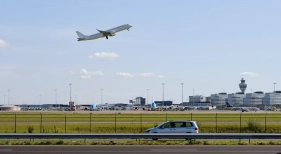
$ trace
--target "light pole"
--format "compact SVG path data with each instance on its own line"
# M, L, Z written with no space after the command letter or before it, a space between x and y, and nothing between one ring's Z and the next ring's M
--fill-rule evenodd
M181 83L182 87L182 108L183 106L183 87L184 83Z
M148 95L149 89L147 89L147 96L146 101L147 103L145 104L148 104Z
M71 101L71 86L72 84L71 83L69 84L70 88L70 103Z
M101 89L101 105L103 101L103 89Z
M274 89L273 93L274 97L274 102L273 103L275 106L275 85L276 83L274 81L273 86L274 84Z
M55 89L55 98L56 110L58 109L57 102L57 89Z
M3 95L4 97L4 106L5 104L5 96L7 95Z
M163 95L162 106L162 110L164 106L164 87L165 83L162 83L163 87Z
M193 98L192 102L192 106L194 106L194 88L193 90L193 95L192 100Z
M10 89L8 89L8 107L9 105L10 97L9 99L10 95Z
M39 105L41 109L41 95L39 95Z

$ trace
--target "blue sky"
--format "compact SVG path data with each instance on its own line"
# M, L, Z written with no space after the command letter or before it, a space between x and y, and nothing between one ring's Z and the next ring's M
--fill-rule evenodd
M276 90L281 82L279 65L280 61L281 23L281 1L277 0L215 0L211 1L207 0L133 0L62 0L58 1L52 0L47 1L39 0L10 0L1 2L0 9L0 91L1 97L0 104L7 103L8 88L10 91L10 104L33 103L55 103L55 89L57 89L57 102L65 104L69 102L69 83L72 83L72 99L80 103L101 103L101 89L103 89L103 100L110 103L126 102L138 96L147 97L147 89L149 89L149 100L162 100L162 83L165 83L165 100L173 100L177 103L181 102L181 83L184 82L184 100L188 101L188 96L192 94L195 88L195 94L208 95L221 92L233 93L239 91L240 78L244 77L248 86L246 92L255 91L273 92L273 83L276 82ZM106 30L123 24L129 24L133 26L129 31L123 31L108 39L103 38L91 41L77 42L76 29L86 35L97 33L96 29Z

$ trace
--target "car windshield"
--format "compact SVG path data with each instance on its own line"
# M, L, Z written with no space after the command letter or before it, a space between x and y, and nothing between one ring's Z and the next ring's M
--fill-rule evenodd
M164 122L159 125L155 127L158 127L159 128L169 122Z

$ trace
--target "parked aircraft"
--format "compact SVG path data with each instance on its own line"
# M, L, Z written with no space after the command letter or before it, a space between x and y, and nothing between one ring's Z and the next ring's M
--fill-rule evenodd
M244 112L255 111L259 111L260 109L256 107L233 107L233 105L232 105L227 102L226 103L227 108L228 108L232 111L236 111L236 110Z
M132 26L128 24L124 24L124 25L119 26L105 31L97 29L97 31L98 31L100 32L92 35L85 35L78 31L76 31L77 34L79 38L77 38L78 40L76 41L84 41L96 39L104 37L106 37L107 40L108 38L108 36L115 36L117 32L124 31L122 30L126 30L130 31L129 30Z

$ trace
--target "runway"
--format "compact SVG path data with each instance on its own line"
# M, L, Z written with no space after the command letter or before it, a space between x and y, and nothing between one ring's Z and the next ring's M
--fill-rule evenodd
M242 145L222 145L224 146L216 145L187 145L183 146L175 145L164 145L158 146L150 145L146 146L124 145L125 146L117 145L119 146L111 145L107 146L95 145L91 145L83 146L79 145L75 146L65 145L64 146L56 145L57 146L49 145L41 146L37 145L29 146L30 145L20 146L14 146L0 146L0 153L3 154L39 154L37 153L44 154L110 154L114 153L115 154L153 154L157 153L166 154L183 154L190 153L201 154L205 153L212 154L222 153L233 154L276 154L281 154L281 146L279 145L273 146L275 145L256 145L252 146Z

